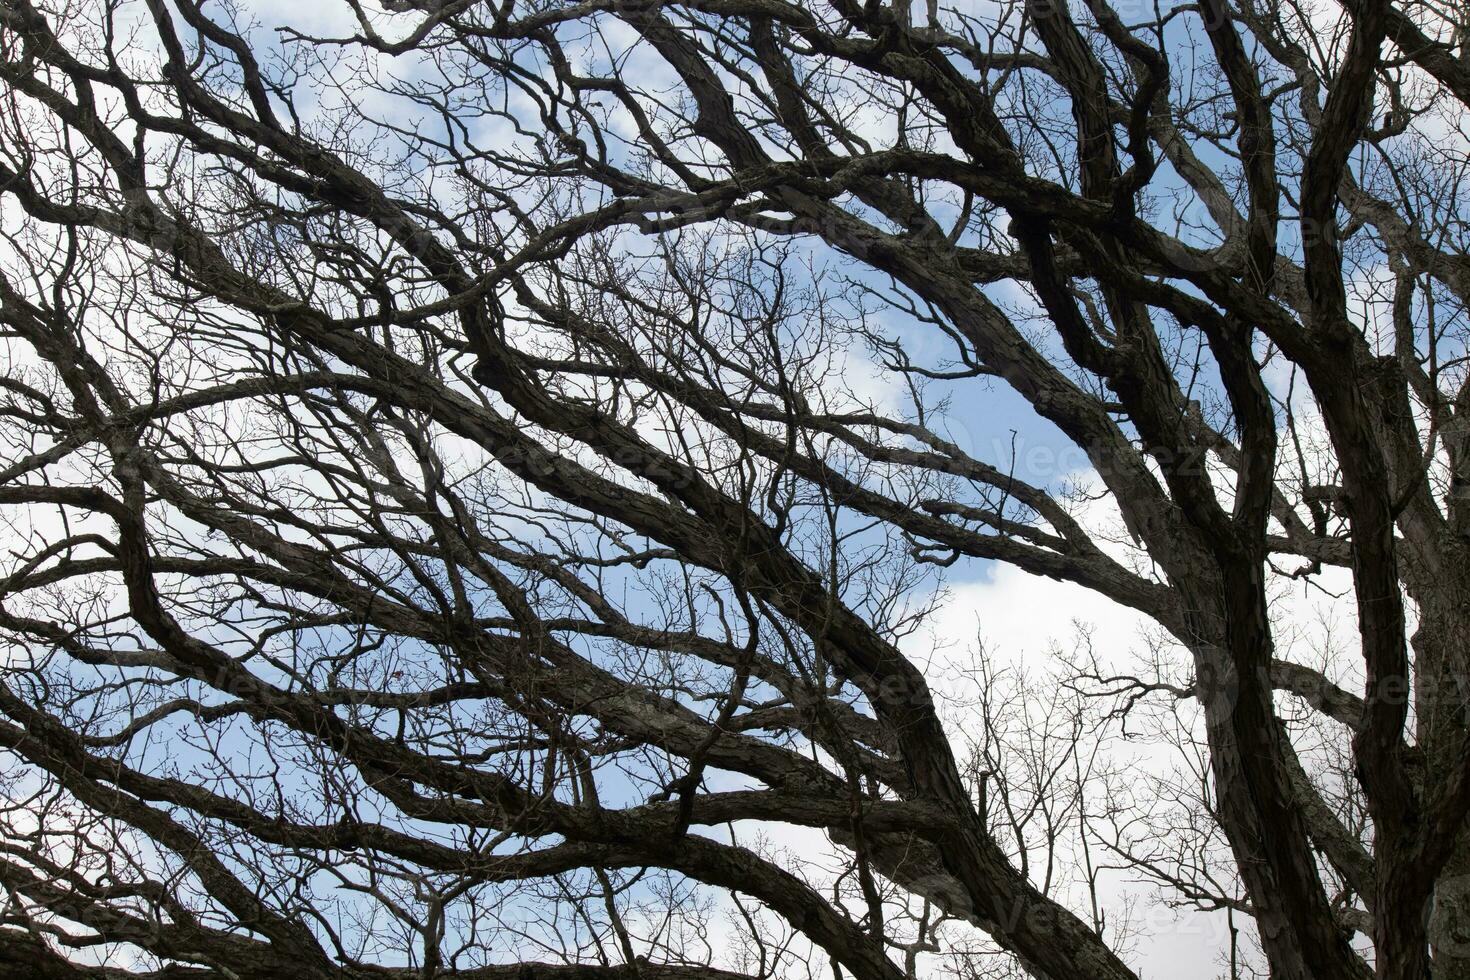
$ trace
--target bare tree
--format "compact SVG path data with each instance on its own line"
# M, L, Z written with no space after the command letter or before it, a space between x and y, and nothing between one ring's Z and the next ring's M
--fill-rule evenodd
M913 4L850 0L380 0L246 6L238 0L0 0L0 321L4 329L0 718L0 975L52 980L627 977L636 980L1017 975L1122 980L1150 940L1100 898L1111 882L1148 880L1174 902L1229 914L1229 977L1470 977L1470 487L1467 172L1470 160L1470 33L1456 4L1379 0ZM984 561L1080 585L1156 624L1136 663L1120 665L1080 644L1044 666L1007 667L980 651L940 694L922 636L943 571ZM1352 611L1319 658L1286 643L1281 590L1342 585ZM1175 761L1133 776L1140 731ZM1052 473L1026 460L1039 442L1076 454Z

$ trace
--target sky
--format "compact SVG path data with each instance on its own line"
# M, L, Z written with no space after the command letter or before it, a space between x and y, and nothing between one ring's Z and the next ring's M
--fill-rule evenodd
M1146 653L1151 631L1143 617L1081 587L1029 575L1010 566L973 560L948 571L935 615L925 634L911 640L915 657L929 660L933 677L942 678L965 666L978 638L1001 665L1045 668L1055 651L1075 648L1080 632L1086 632L1103 662L1124 667ZM1002 384L968 384L958 392L943 427L946 435L977 458L1001 465L1014 453L1016 475L1030 482L1051 485L1096 483L1084 455ZM1151 904L1136 911L1142 936L1129 958L1148 976L1212 976L1226 939L1224 915L1180 913L1155 900L1153 889L1114 875L1105 901L1119 903L1140 895ZM1351 606L1329 594L1343 591L1344 582L1325 581L1319 589L1308 585L1282 588L1275 614L1293 625L1292 650L1311 663L1328 643L1332 625L1351 615ZM345 3L301 3L294 0L249 0L248 9L266 26L285 22L306 33L329 34L353 30ZM1158 748L1133 748L1140 771L1168 763ZM1117 518L1100 502L1087 515L1096 526L1116 530ZM1018 289L999 287L995 298L1023 309L1031 302ZM890 327L922 349L922 329L893 320ZM880 401L897 396L875 380L862 392ZM799 848L802 834L792 830L788 845ZM861 364L851 370L864 375Z

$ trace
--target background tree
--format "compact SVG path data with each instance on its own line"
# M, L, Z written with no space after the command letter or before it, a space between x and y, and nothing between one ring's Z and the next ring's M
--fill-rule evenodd
M966 4L753 0L402 0L281 9L183 0L0 1L0 315L5 337L1 741L9 759L0 832L0 969L43 978L660 978L986 976L1123 979L1150 936L1108 916L1099 890L1141 873L1187 904L1230 911L1230 975L1416 978L1470 976L1470 754L1465 743L1470 614L1466 183L1470 55L1461 11L1418 1ZM995 561L1087 588L1157 624L1138 661L1121 666L1079 644L1046 672L1008 670L982 654L936 698L920 630L943 568ZM1334 625L1336 658L1292 657L1272 598L1304 582L1350 587L1352 618ZM1137 724L1181 753L1150 780L1123 734ZM1026 446L1070 445L1079 467L1037 473Z

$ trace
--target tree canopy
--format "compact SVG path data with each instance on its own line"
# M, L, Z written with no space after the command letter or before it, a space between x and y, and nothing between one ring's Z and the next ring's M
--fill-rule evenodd
M1470 353L1469 349L1470 19L1456 4L1416 0L882 2L869 0L332 0L0 0L0 501L6 557L0 571L0 974L63 980L475 980L1000 977L1131 980L1154 936L1105 900L1119 890L1229 918L1224 976L1470 978ZM1081 586L1154 625L1126 663L1078 643L1012 670L978 645L937 656L925 628L950 579L1005 567ZM1302 657L1277 599L1311 589L1344 593L1329 651Z

